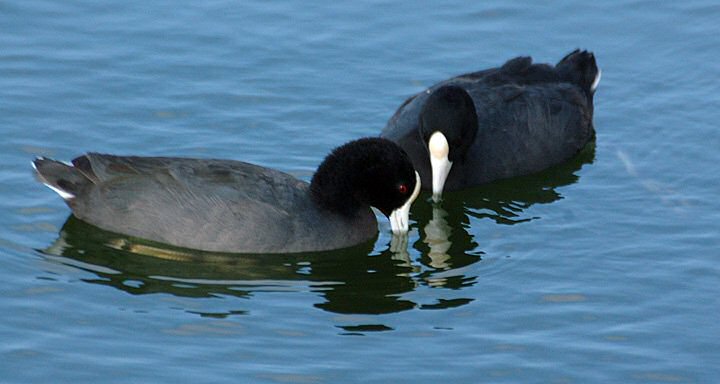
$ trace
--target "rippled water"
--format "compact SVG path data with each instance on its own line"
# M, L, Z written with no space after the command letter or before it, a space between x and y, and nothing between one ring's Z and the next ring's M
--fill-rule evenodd
M30 0L0 2L0 249L0 383L129 382L248 382L271 383L403 382L711 383L720 375L720 269L716 262L720 245L719 96L720 5L708 0L667 3L641 1L520 3L272 2L59 2ZM377 135L397 106L408 96L444 78L498 64L515 55L530 54L538 61L554 62L576 47L593 49L604 72L595 107L596 142L574 160L540 174L448 195L442 206L433 206L424 194L413 208L409 244L392 244L388 223L381 219L377 241L341 252L269 257L189 253L104 232L71 218L61 199L33 179L29 161L38 154L67 160L87 150L125 154L234 158L281 169L307 180L329 149L356 137Z

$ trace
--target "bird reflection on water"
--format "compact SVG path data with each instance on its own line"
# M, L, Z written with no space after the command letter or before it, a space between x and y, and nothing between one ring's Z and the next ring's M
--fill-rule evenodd
M535 219L525 215L525 210L535 204L547 204L562 198L557 188L578 181L577 170L594 159L594 146L589 146L581 154L567 163L535 175L498 182L464 191L447 194L439 204L432 204L428 194L422 194L413 207L412 215L420 236L410 245L407 238L394 237L385 249L374 240L355 247L338 251L301 254L247 255L213 253L177 248L128 237L104 231L70 216L64 225L56 242L42 252L52 261L73 266L95 274L97 278L83 279L88 283L110 286L135 295L161 293L184 297L207 298L225 296L251 298L258 292L313 292L321 299L313 306L333 313L354 314L382 314L414 309L444 309L465 305L474 299L462 297L463 288L477 284L479 268L466 268L481 260L483 252L469 231L470 217L493 220L499 224L513 225ZM422 287L445 288L434 291L430 302L417 302L405 295ZM220 317L248 312L234 309L226 312L200 315Z

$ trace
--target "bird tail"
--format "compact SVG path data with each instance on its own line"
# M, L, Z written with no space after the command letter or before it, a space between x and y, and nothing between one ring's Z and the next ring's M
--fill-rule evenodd
M42 157L38 157L31 163L39 180L45 185L57 193L67 202L71 201L80 193L84 186L93 183L82 172L72 165L58 161Z
M590 94L594 93L600 80L601 72L597 65L595 58L592 52L576 49L560 60L556 66L557 71L561 74L561 76L578 85L584 90Z

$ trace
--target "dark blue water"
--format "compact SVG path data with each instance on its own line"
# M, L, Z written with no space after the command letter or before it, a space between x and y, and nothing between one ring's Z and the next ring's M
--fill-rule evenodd
M656 2L630 1L508 4L504 2L322 2L64 2L27 0L0 2L0 328L0 383L150 382L365 383L503 382L574 383L713 383L720 377L720 271L719 134L720 106L720 6L716 1ZM335 253L269 257L229 257L164 249L109 234L72 219L61 199L33 179L29 161L38 154L67 160L88 150L124 154L233 158L281 169L307 180L329 149L356 137L376 135L403 99L446 77L501 64L515 55L530 54L538 61L554 62L576 47L594 50L603 73L594 108L597 142L574 160L543 173L450 195L435 209L423 194L413 208L409 245L392 244L387 221L381 219L376 243Z

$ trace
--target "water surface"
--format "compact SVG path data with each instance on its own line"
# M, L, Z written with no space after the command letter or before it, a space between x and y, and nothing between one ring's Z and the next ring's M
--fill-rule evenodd
M484 2L406 3L372 1L359 3L175 2L58 2L31 0L0 3L0 217L0 383L118 382L396 383L413 382L709 383L718 380L720 355L720 270L716 262L720 239L718 98L720 6L709 0L667 3L637 1L529 3ZM60 198L34 180L29 161L38 154L68 160L88 150L124 154L233 158L276 168L308 180L323 157L334 147L355 138L376 135L403 99L444 78L500 64L513 56L531 54L537 61L554 62L576 47L593 50L604 73L594 107L597 141L573 160L542 173L451 194L437 207L423 193L412 209L409 244L394 244L382 217L376 241L338 252L267 257L206 254L167 248L101 231L72 218Z

